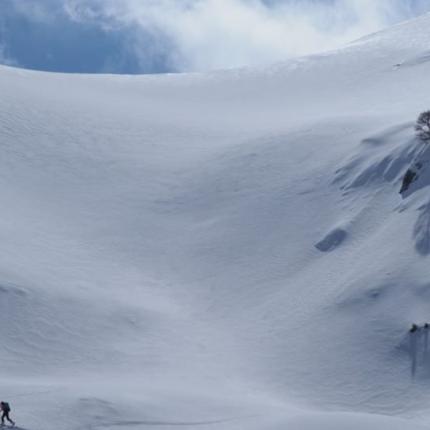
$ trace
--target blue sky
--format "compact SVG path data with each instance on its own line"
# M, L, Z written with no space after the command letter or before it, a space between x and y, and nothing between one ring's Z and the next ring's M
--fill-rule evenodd
M264 65L294 56L307 54L337 47L363 35L430 10L430 0L0 0L0 62L32 69L68 72L113 73L155 73L208 70L249 65Z

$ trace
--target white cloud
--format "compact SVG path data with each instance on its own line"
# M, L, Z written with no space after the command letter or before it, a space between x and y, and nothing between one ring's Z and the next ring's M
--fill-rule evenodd
M258 0L122 0L68 0L65 7L70 17L76 20L92 21L108 27L122 26L135 32L135 53L139 55L139 29L147 34L168 38L176 49L173 53L177 68L181 70L205 70L250 65L259 65L281 60L293 56L306 54L337 47L363 35L375 31L392 22L413 15L413 9L422 8L423 2L410 0L339 0L335 1L289 0L278 0L269 3ZM146 48L143 55L149 55ZM151 40L156 43L157 36Z
M0 23L2 4L13 5L14 13L24 15L28 21L37 23L38 28L52 33L52 44L56 42L64 24L74 22L73 31L85 33L83 29L93 26L124 41L120 53L110 52L108 40L99 48L106 52L106 67L110 70L109 59L121 57L126 64L130 60L144 71L170 70L189 71L266 64L295 56L307 54L338 47L354 39L393 23L430 9L430 0L0 0ZM112 43L110 48L118 50L118 43ZM75 40L81 40L78 33Z

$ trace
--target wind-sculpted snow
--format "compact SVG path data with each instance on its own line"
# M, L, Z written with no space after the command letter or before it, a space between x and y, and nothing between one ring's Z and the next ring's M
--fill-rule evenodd
M429 228L427 148L416 139L413 124L419 113L428 108L430 62L393 69L394 65L428 50L429 15L364 39L342 50L257 70L240 70L202 74L135 77L45 74L8 68L0 68L0 297L2 398L9 401L18 424L27 429L174 428L259 429L430 429L428 355L424 325L430 318L428 283ZM419 175L406 192L399 193L405 173L420 164ZM408 330L414 322L421 328L414 338Z
M423 144L412 138L413 134L413 124L407 124L391 127L373 136L363 139L361 144L363 147L358 154L354 154L349 162L343 167L339 169L336 173L335 183L341 183L342 189L360 188L371 187L379 182L384 181L392 183L399 180L400 176L405 173L405 168L407 168L422 150Z
M400 63L395 65L396 68L405 67L411 67L418 66L425 63L430 62L430 51L425 51L415 56Z
M414 236L416 243L416 249L420 255L426 256L430 254L430 203L427 203L419 208L419 215L416 223L414 229Z
M344 242L347 237L347 233L344 229L340 228L336 228L331 231L319 242L315 245L317 249L323 252L328 252L333 250L339 246Z

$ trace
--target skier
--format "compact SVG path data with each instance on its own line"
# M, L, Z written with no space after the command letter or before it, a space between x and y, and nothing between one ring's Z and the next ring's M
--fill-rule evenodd
M13 427L15 424L15 423L9 416L9 414L11 410L10 406L8 402L1 401L0 404L0 408L2 412L1 419L1 426L4 426L5 422L5 419L11 423Z

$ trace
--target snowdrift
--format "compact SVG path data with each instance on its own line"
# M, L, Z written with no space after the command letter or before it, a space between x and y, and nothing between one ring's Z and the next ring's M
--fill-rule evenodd
M134 77L48 74L0 67L0 317L2 340L0 347L2 396L9 401L18 424L28 429L170 428L265 429L430 429L429 403L430 363L427 332L409 334L410 324L430 321L430 213L428 151L414 136L414 121L420 112L430 108L430 15L425 16L355 42L344 49L265 68L197 74ZM420 176L406 193L398 194L406 171L419 162Z

